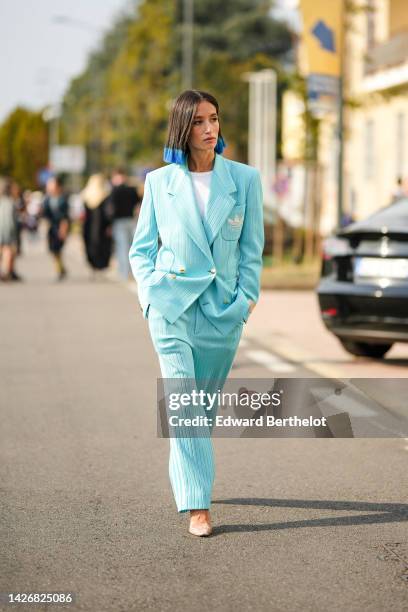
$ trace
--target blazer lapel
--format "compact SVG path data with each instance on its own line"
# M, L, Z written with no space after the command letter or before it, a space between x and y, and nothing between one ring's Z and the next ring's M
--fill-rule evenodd
M211 245L219 231L222 225L223 225L236 201L232 194L237 192L236 186L232 178L225 159L220 155L216 153L216 155L210 189L210 194L205 217L203 223L208 242Z
M179 217L181 222L190 236L208 259L212 262L212 257L207 238L202 221L195 199L191 177L189 173L187 165L183 165L175 164L172 175L169 182L168 191L173 197L174 210Z
M175 164L168 186L168 191L173 197L174 208L187 232L208 259L212 261L210 247L221 227L227 218L236 201L232 194L236 193L237 189L229 171L227 163L222 156L216 153L214 166L205 218L201 218L195 199L192 182L187 164Z

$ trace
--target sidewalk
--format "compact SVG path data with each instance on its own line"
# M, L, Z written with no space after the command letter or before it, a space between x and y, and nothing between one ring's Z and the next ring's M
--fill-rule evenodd
M298 264L287 262L281 264L264 267L262 272L261 283L264 290L270 289L273 290L313 290L316 286L320 277L321 262L317 258L314 262Z
M374 360L366 358L355 358L344 350L337 339L326 329L321 319L317 296L314 291L291 291L263 290L260 299L245 328L245 335L250 338L255 338L265 346L287 358L303 364L312 369L319 375L331 377L355 378L396 377L406 378L408 374L408 344L396 343L388 353L385 360Z

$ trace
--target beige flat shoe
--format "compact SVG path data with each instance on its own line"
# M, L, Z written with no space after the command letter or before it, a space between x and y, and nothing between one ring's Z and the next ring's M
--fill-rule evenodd
M199 510L195 511L190 511L190 524L188 530L190 534L197 536L209 536L212 532L212 528L210 520L210 515L208 510Z

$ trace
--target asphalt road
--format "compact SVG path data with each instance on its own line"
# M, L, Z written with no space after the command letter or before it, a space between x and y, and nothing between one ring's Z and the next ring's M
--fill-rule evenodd
M212 511L215 528L213 537L200 539L187 534L187 516L177 514L167 478L168 440L156 438L155 393L159 367L133 291L110 280L91 283L74 240L68 248L70 277L63 285L53 282L53 271L41 243L30 247L18 267L27 280L22 285L0 286L1 503L0 592L75 592L77 602L67 609L96 611L177 610L181 609L233 611L357 611L407 610L408 597L408 563L407 440L403 439L215 439L217 474ZM339 374L340 366L354 368L347 356L327 356L329 341L321 349L317 338L311 347L307 340L314 314L300 310L296 295L266 295L255 311L233 369L233 376L284 376L285 363L288 376L325 371L328 376ZM394 367L402 371L406 364L400 356ZM289 312L297 312L296 323L288 321ZM364 363L365 377L371 365Z

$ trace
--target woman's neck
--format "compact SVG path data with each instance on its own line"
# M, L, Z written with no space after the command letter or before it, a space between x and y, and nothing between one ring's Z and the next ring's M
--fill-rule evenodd
M215 153L212 151L205 151L197 153L196 152L192 153L190 152L188 156L188 167L190 171L197 172L207 172L212 170L215 160Z

